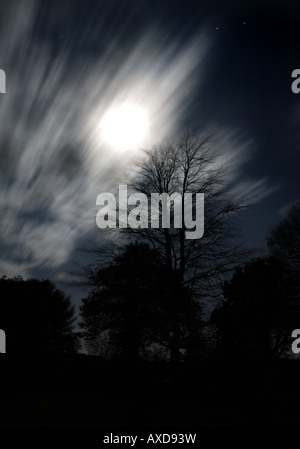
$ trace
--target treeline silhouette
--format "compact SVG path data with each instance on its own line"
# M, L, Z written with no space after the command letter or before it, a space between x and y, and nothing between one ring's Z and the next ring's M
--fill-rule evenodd
M24 280L20 277L9 278L3 277L0 280L0 328L6 332L7 338L7 353L14 355L27 356L33 355L37 357L42 354L62 354L75 353L79 344L77 336L74 332L75 313L70 298L61 291L57 289L51 281L32 279Z
M95 252L99 259L99 263L89 268L86 273L90 291L87 297L82 299L80 327L87 351L107 359L127 360L131 362L142 360L169 360L175 365L183 361L202 361L207 358L236 359L249 358L266 359L293 355L291 348L291 331L298 327L300 263L300 203L291 208L286 218L269 231L266 242L269 254L262 256L245 249L240 239L238 216L253 199L247 197L237 198L226 186L226 168L218 166L216 156L209 147L210 139L198 137L187 131L171 145L157 147L146 153L146 157L139 165L139 172L128 184L133 192L151 199L151 192L166 193L170 195L204 193L205 213L204 235L199 239L185 239L186 226L176 229L172 227L131 226L118 230L112 229L110 247ZM149 225L153 216L162 218L163 213L161 204L156 210L151 206ZM207 312L207 306L214 300L218 305L210 316ZM200 216L195 201L192 206L193 217ZM134 212L141 221L142 209L136 206ZM178 212L174 201L171 205L171 212ZM128 211L128 220L134 220Z
M236 217L250 198L234 202L224 187L223 173L214 163L214 158L207 147L208 139L198 139L186 132L174 145L153 149L141 165L139 174L130 185L136 191L148 195L152 193L205 192L205 232L201 239L185 240L185 228L130 228L110 231L114 233L110 246L97 249L98 262L88 267L85 273L89 291L80 306L79 331L75 326L75 312L70 299L49 280L24 279L20 277L0 279L0 326L7 334L7 354L1 357L1 377L7 387L2 398L41 397L59 397L60 406L70 397L93 399L99 404L87 417L82 416L82 405L70 419L68 414L55 426L93 427L104 425L148 427L159 424L215 427L213 412L217 407L220 413L220 426L241 426L255 417L260 424L279 425L281 419L287 427L293 420L295 390L286 390L290 378L300 375L300 364L291 349L293 329L300 328L300 203L293 206L284 219L269 231L266 242L269 253L261 257L243 248L238 238ZM10 419L3 413L4 426L12 427L15 414L11 411ZM217 304L209 314L207 307L213 299ZM160 416L160 407L165 407L167 416ZM35 409L32 416L43 426ZM245 422L241 420L240 409L244 412ZM24 427L33 422L26 418ZM162 214L162 209L151 213ZM129 403L131 408L122 413ZM211 421L205 416L210 411ZM193 214L198 213L193 204Z
M20 277L0 279L0 328L7 333L7 354L74 354L79 348L86 353L107 360L134 363L142 361L171 361L173 365L185 361L196 362L211 359L268 359L291 356L291 332L298 328L300 263L300 203L292 207L284 220L268 232L266 242L269 254L259 257L244 249L239 241L235 218L250 198L234 202L224 186L224 168L220 169L209 146L210 139L197 137L187 131L171 145L151 149L140 165L140 171L129 184L135 192L150 196L152 191L171 194L205 192L205 232L201 239L185 239L185 228L143 228L134 226L119 230L107 230L115 233L109 247L97 249L98 263L86 269L86 281L90 293L81 301L79 323L80 332L74 327L76 316L70 299L49 280L24 279ZM207 306L213 298L218 303L211 314L207 313ZM161 206L157 211L151 210L151 214L162 216ZM196 207L193 203L193 215L197 215Z

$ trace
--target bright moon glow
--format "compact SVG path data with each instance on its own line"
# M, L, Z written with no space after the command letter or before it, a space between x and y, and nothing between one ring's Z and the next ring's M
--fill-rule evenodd
M124 150L135 147L140 143L147 133L148 129L148 121L146 113L142 108L128 104L124 104L107 112L102 122L102 134L105 140L106 141L115 148L119 150Z

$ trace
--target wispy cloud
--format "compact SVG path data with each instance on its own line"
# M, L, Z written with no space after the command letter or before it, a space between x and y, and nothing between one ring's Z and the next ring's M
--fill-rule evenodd
M170 35L159 26L148 28L135 40L124 45L122 41L122 33L113 35L111 30L101 42L103 48L100 54L79 52L70 58L72 42L67 39L58 44L53 56L53 41L44 39L40 41L33 37L40 5L28 2L23 6L19 3L12 5L6 17L5 26L2 30L1 53L7 74L7 93L0 98L1 188L0 206L1 214L0 237L3 249L0 264L3 271L15 263L16 271L21 270L25 275L36 267L59 267L67 261L71 254L76 241L95 226L93 214L96 197L100 190L107 189L113 173L117 173L135 153L137 147L121 155L117 153L104 142L101 133L101 120L108 109L125 101L143 106L148 113L150 130L142 143L143 148L162 141L172 135L178 127L192 100L191 92L201 79L203 61L210 45L209 39L203 33L194 36L183 45L176 37ZM88 22L81 30L77 45L90 38ZM55 20L58 10L49 15L49 20Z
M7 71L7 94L0 96L0 154L1 158L0 199L1 222L0 227L0 269L1 273L31 275L38 270L56 270L62 279L61 269L74 254L74 250L81 240L97 231L95 221L95 202L98 194L108 189L113 178L122 181L124 172L138 153L138 146L120 154L106 144L101 133L101 121L108 110L127 101L145 109L149 118L149 131L140 145L145 148L165 141L177 134L195 101L195 95L204 79L206 56L212 47L212 39L204 30L182 40L179 32L175 34L159 22L135 33L131 39L123 39L131 34L130 23L125 20L118 30L110 21L115 12L114 3L108 2L97 19L93 18L62 36L59 30L48 37L39 30L40 24L52 22L54 31L62 19L66 20L67 12L56 3L54 8L45 12L39 3L27 1L8 4L0 31L0 66ZM273 191L265 179L240 180L241 170L252 154L254 142L240 135L238 128L230 129L215 125L203 131L214 135L212 146L219 155L217 163L226 167L228 183L236 183L233 190L237 196L250 192L258 201Z

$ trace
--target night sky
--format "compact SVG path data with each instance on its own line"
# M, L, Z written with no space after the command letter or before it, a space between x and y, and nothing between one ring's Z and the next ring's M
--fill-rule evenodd
M130 171L139 149L169 141L186 127L202 134L214 134L212 146L219 154L223 162L231 167L228 180L237 196L251 193L256 200L244 215L244 241L250 247L258 247L265 251L265 238L270 227L283 218L289 206L299 200L300 122L300 96L291 92L292 71L300 67L300 5L298 1L229 2L177 0L39 1L1 1L0 34L0 68L6 72L6 93L0 95L0 115L1 191L0 274L10 276L19 274L25 277L49 278L71 294L76 305L83 294L64 284L75 279L71 272L78 270L88 261L88 256L78 249L98 247L103 236L95 224L96 198L99 193L109 191L122 182L124 173ZM140 142L125 151L118 151L103 139L101 122L107 111L125 102L134 103L147 112L150 130Z

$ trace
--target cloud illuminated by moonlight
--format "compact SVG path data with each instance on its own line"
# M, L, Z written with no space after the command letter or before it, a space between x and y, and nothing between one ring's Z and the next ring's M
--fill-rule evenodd
M1 66L7 70L7 93L0 98L0 116L1 186L0 207L1 212L0 237L1 254L0 270L4 274L36 275L41 270L51 270L61 277L61 269L74 255L74 249L92 232L97 233L95 222L95 201L98 194L109 189L112 178L122 180L122 175L139 150L164 141L177 134L195 99L195 92L201 85L205 71L205 58L212 44L206 33L201 32L183 41L159 24L147 27L139 37L124 46L122 32L110 31L101 36L102 52L78 51L74 57L72 46L75 39L77 47L84 46L96 28L87 22L69 38L62 37L53 50L53 41L33 39L38 10L35 2L28 1L7 4L5 20L1 29L0 44ZM112 124L104 132L102 123L123 107L136 111L145 111L135 117L140 133L136 140L131 136L126 143L126 151L118 151L122 143L117 136L114 142ZM232 130L224 137L231 152L238 154L236 145L241 143L232 134ZM110 12L108 3L107 17L104 10L96 29L104 28ZM54 9L47 20L57 20L61 11Z

